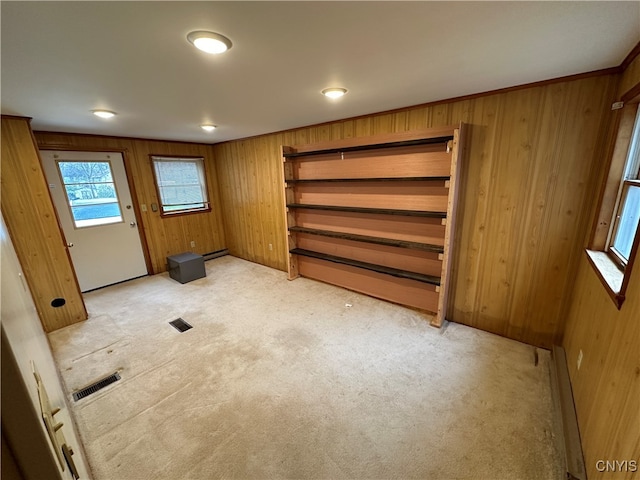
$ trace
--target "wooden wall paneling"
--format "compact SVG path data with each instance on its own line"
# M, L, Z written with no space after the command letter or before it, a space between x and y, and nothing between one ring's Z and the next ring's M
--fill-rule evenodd
M524 331L533 336L537 329L536 322L531 320L537 315L531 301L537 290L544 287L538 280L543 270L550 269L549 259L544 257L545 251L539 247L543 236L547 233L550 221L554 220L560 222L563 218L555 219L546 203L553 197L558 185L558 171L561 161L559 149L565 126L562 122L566 122L562 113L567 107L567 97L560 92L559 96L544 88L540 93L537 113L538 117L537 128L533 133L530 141L531 157L527 160L534 167L525 173L527 184L522 186L528 191L522 211L522 220L519 226L520 236L518 242L519 252L514 261L518 272L529 272L528 276L521 273L515 277L514 292L509 305L510 317L516 320L508 327L514 330L507 334L513 338L522 339ZM553 301L554 306L548 305L547 310L562 302L562 298L552 297L544 301ZM555 281L553 294L563 295ZM556 270L556 275L563 275L564 271Z
M506 94L502 102L513 104L511 109L503 109L498 127L503 133L495 138L494 150L489 160L493 162L491 182L492 186L487 193L491 210L487 212L486 225L486 242L484 246L483 263L478 281L480 286L478 302L476 306L480 320L487 330L504 335L514 334L518 323L524 319L512 319L509 309L509 303L514 293L514 281L518 272L517 263L519 252L519 235L525 210L524 206L530 190L528 183L531 165L531 145L537 122L537 109L539 92L529 90L515 95Z
M263 218L261 222L263 242L266 246L265 251L266 253L265 260L259 263L277 263L277 253L279 248L283 248L282 227L282 223L283 219L279 211L282 207L283 183L283 178L280 171L270 167L270 158L279 158L280 152L280 144L276 144L273 137L261 137L262 152L259 156L260 175L268 179L268 182L262 182L259 177L256 182L261 186L259 210L261 215L268 213L267 221Z
M286 269L285 243L282 234L284 226L282 190L283 186L282 167L273 160L281 158L280 147L275 137L258 139L254 142L222 145L216 155L221 155L220 183L225 211L234 213L225 217L228 233L228 241L230 253L255 262L281 269Z
M545 191L546 200L541 233L536 244L539 254L533 279L536 288L532 288L527 309L535 342L545 341L545 335L560 343L565 326L550 319L557 318L566 318L585 235L590 228L591 208L585 208L596 195L598 179L607 144L606 137L611 101L615 94L617 80L613 77L607 82L603 82L598 90L594 91L583 84L572 85L570 91L563 94L566 100L562 105L564 120L556 123L558 135L551 149L553 161L546 170L550 173L547 184L554 187ZM550 303L543 314L534 308L542 302ZM591 142L584 142L586 132L590 132ZM549 98L548 109L554 108L554 100ZM573 105L589 105L589 107L574 109ZM584 158L594 160L585 166ZM535 163L544 164L541 158ZM603 116L594 112L604 112ZM574 127L580 124L580 130Z
M451 136L451 131L457 127L456 125L440 125L436 127L423 128L405 132L384 132L370 135L363 138L345 138L329 141L320 141L308 144L296 146L296 152L307 154L312 153L311 157L315 158L329 152L329 150L347 153L354 153L348 149L358 149L359 147L366 146L369 141L373 142L381 149L372 151L373 154L380 151L386 143L419 141L425 139L432 139L436 143L443 143L440 149L444 148L444 142L439 142L438 139ZM434 148L426 147L428 152L431 152ZM367 157L372 154L359 153ZM403 149L398 152L403 153ZM308 160L310 157L304 157Z
M426 128L434 124L427 122L427 116L430 109L424 108L414 108L409 110L408 123L408 130L418 130Z
M1 202L2 213L21 265L44 329L48 332L85 320L87 314L71 261L50 195L34 138L29 125L29 119L3 117L1 124L2 129ZM51 301L60 297L67 303L57 308L52 306Z
M617 75L605 74L467 99L440 105L414 107L381 115L386 119L377 123L378 115L332 122L331 137L341 130L343 138L355 138L373 134L384 128L402 131L428 128L438 125L450 125L461 121L469 123L467 181L460 200L461 215L451 279L454 285L450 299L452 320L540 346L548 346L560 340L564 322L562 308L566 308L568 291L578 265L570 243L576 241L580 244L585 226L579 203L591 195L592 171L601 169L599 122L610 115L610 104L616 98L611 92L619 80ZM248 167L242 160L246 145L257 143L257 138L214 145L215 156L238 175ZM287 145L306 144L321 136L314 134L315 126L265 136ZM280 248L275 259L268 259L264 264L286 270L286 248ZM267 161L273 172L281 173L280 152L276 150ZM235 238L246 240L244 222L234 222ZM278 203L278 193L269 192L272 203ZM231 158L230 144L235 146L237 155ZM285 218L280 211L278 222Z
M622 98L635 87L640 83L640 55L637 55L626 68L621 77L619 87L619 92L618 98Z
M638 314L640 310L640 269L635 268L630 279L625 302L619 311L614 305L585 256L581 251L580 266L575 279L575 290L568 314L567 326L563 344L566 352L588 477L592 479L618 478L629 480L637 477L637 472L603 473L596 470L596 461L601 460L638 460L640 456L640 358L637 348L637 341L640 336L640 325ZM580 351L584 352L580 369L577 368L577 359Z
M220 189L223 201L223 205L224 211L230 212L234 212L234 215L224 215L225 229L227 233L227 244L230 254L249 259L248 258L245 245L249 242L246 239L243 243L239 239L240 236L246 235L246 228L242 228L238 223L241 219L243 214L243 207L241 186L240 179L240 169L233 168L234 164L238 164L245 161L241 154L241 147L239 143L233 143L224 145L226 152L215 147L217 158L221 158L220 165Z
M340 129L342 133L342 138L353 138L355 135L355 125L353 120L346 120L339 123ZM304 144L302 143L297 143L300 144Z
M237 144L228 143L218 147L214 147L219 169L219 187L223 211L230 212L232 211L237 212L235 208L235 189L231 189L231 183L233 176L236 171L226 164L231 162L230 158L237 158L237 153L233 151L237 148ZM239 235L240 229L235 226L234 223L238 216L238 212L235 215L223 215L224 228L226 233L226 245L230 254L237 255L235 245L235 241L236 235Z
M565 313L567 321L562 343L565 348L588 478L595 479L615 478L630 480L637 477L637 473L629 469L615 473L598 471L596 461L601 460L640 460L640 357L637 346L640 333L640 269L635 265L628 283L625 302L619 310L600 281L582 248L576 248L579 268L570 281L573 286L573 294ZM602 190L603 182L610 185L609 159L614 155L626 155L626 151L617 153L613 148L618 126L618 112L612 112L607 108L608 114L599 120L604 124L599 127L601 135L595 155L599 161L593 167L590 181L586 186L585 202L583 206L587 220L599 224L607 219L599 218L600 196L594 193ZM619 83L614 82L601 92L605 105L609 107L611 100L608 90L614 90L614 98L621 98L627 91L640 83L640 56L624 72ZM594 242L602 248L607 236L596 227L590 233L595 235ZM628 135L633 118L621 118L620 135ZM579 247L587 246L591 235L584 235L580 240ZM581 365L578 370L577 359L582 355Z
M452 318L461 323L482 328L489 329L480 317L481 312L478 306L481 300L480 291L482 284L481 278L486 272L485 264L486 258L485 251L490 207L489 198L493 183L494 162L491 162L498 130L497 125L503 106L502 96L491 96L477 99L474 103L467 120L470 124L467 134L467 147L465 165L467 181L462 192L459 206L462 210L460 224L458 228L457 245L453 252L455 268L452 273L450 299L452 306Z
M35 132L40 149L79 150L97 151L104 150L116 150L125 152L127 171L131 178L139 215L138 217L148 252L151 266L150 274L166 271L166 256L186 251L203 254L226 249L226 243L222 211L222 198L219 193L217 168L211 145L176 142L81 135L46 132ZM159 212L152 212L151 203L159 203L155 186L150 155L201 156L205 158L205 168L212 208L211 212L161 218ZM142 212L141 205L146 205L148 211ZM195 249L190 246L191 240L196 242Z

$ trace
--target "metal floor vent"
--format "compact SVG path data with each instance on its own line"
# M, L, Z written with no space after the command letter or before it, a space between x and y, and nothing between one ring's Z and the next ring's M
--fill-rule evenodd
M73 398L75 402L90 395L121 379L120 375L117 372L113 374L106 377L83 389L73 393Z
M168 323L171 325L175 328L181 333L193 328L191 325L186 322L181 318L179 318L175 320Z

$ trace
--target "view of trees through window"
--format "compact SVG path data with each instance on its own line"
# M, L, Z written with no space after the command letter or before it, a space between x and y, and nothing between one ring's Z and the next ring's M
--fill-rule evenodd
M122 221L121 212L109 162L78 162L60 161L58 166L65 188L68 202L76 227L82 227L114 223Z

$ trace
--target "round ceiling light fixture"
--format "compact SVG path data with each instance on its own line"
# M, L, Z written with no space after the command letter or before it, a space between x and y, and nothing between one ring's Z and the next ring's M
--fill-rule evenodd
M231 48L232 42L226 37L218 33L207 31L192 31L187 36L187 40L197 48L207 53L214 54L219 54L224 52Z
M205 124L201 125L201 127L202 129L208 132L210 132L214 131L217 127L216 125L210 124Z
M97 109L91 111L93 114L101 118L105 119L114 117L117 113L112 111L107 110Z
M336 99L341 97L345 95L347 93L347 89L343 88L339 88L333 87L334 88L328 88L324 89L321 93L327 97L332 99Z

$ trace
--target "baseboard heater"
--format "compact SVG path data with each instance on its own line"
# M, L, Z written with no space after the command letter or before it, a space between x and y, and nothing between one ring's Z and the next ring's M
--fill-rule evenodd
M220 257L226 255L229 253L227 249L223 249L216 251L207 253L202 255L202 256L205 261Z
M577 418L568 369L565 351L562 347L552 346L550 370L551 376L551 387L554 405L554 416L556 425L561 425L560 431L559 448L564 451L567 480L587 480Z

